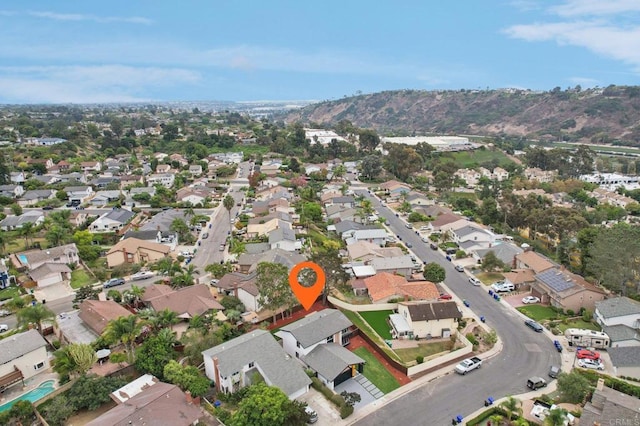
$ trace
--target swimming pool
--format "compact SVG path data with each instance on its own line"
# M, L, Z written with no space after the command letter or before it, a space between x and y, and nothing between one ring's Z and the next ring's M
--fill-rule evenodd
M22 400L27 400L33 403L39 400L55 390L55 380L48 380L43 382L36 388L0 406L0 412L8 410L12 407L15 402Z

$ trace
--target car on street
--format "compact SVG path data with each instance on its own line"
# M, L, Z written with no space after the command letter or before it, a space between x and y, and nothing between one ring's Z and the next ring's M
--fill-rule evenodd
M219 251L224 251L225 249L225 244L220 244L219 249Z
M438 248L438 247L435 243L431 243L430 245L430 249L435 250L439 249Z
M0 332L2 332L3 333L8 331L9 329L8 325L6 324L0 324Z
M532 390L536 390L547 386L547 383L543 378L539 377L532 377L528 379L527 383L527 387Z
M413 247L411 243L409 242L407 242L406 245L407 248L411 248Z
M422 242L427 243L429 242L429 239L426 237L422 237L421 240Z
M548 375L552 378L557 378L557 377L561 371L561 367L556 365L552 365L549 369Z
M125 284L125 280L122 278L114 278L110 279L104 283L103 288L109 288L117 286L124 285Z
M537 297L533 296L527 296L522 299L522 303L525 304L533 304L541 302L539 301L541 300Z
M409 223L408 223L404 226L408 229L411 229L412 227L413 226Z
M601 360L583 359L579 359L577 365L582 368L601 370L604 370L604 365L602 361Z
M4 309L0 309L0 317L5 317L10 315L12 313L8 310Z
M464 267L461 265L457 265L454 267L456 271L460 272L464 272Z
M598 360L600 359L600 354L597 352L586 349L578 349L576 353L576 357L579 359L583 359Z
M445 293L441 293L439 297L439 300L452 300L452 296L449 294Z
M524 321L525 325L526 325L532 329L537 332L541 332L543 331L543 327L540 324L533 320L529 319Z
M210 235L206 232L202 234L202 239L207 239L209 236Z
M469 283L475 286L479 286L483 283L480 280L474 277L470 277L469 279Z
M497 293L506 292L510 292L515 290L515 286L513 284L504 282L497 282L493 284L492 283L491 288L492 290Z
M131 280L135 281L138 280L142 280L153 277L154 273L150 271L140 271L130 276Z

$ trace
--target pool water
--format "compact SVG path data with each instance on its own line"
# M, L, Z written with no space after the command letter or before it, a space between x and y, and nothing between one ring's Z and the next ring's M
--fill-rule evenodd
M36 388L0 406L0 413L10 409L16 401L27 400L33 403L41 399L55 390L55 380L48 380L43 382Z

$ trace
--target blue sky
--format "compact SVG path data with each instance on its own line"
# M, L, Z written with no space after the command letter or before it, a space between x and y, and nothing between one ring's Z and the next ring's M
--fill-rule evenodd
M373 1L369 0L277 1L190 0L179 2L162 0L56 1L26 1L6 0L0 3L0 103L73 103L182 100L315 100L336 99L355 94L401 89L464 89L516 87L547 91L555 87L637 85L640 77L640 0L543 0Z

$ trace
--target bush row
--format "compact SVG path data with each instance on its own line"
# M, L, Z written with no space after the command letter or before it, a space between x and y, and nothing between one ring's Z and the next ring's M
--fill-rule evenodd
M346 403L344 398L340 395L335 393L330 389L323 384L317 377L312 377L312 387L322 393L325 397L327 399L337 406L340 410L340 414L342 419L346 418L353 413L354 408Z

